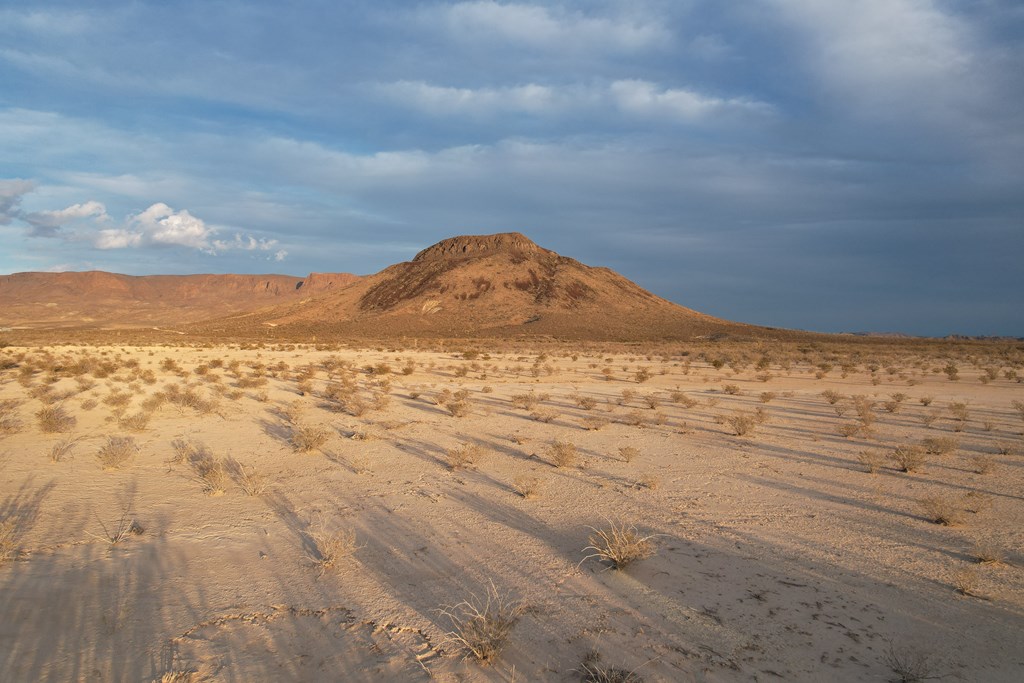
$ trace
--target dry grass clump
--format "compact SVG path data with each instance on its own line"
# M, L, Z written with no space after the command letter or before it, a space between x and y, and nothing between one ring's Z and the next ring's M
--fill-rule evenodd
M890 644L890 648L884 656L884 661L897 676L896 683L918 683L939 678L936 672L935 667L930 656L923 652L911 649L897 650L894 645Z
M61 405L48 405L39 410L36 414L40 430L46 433L61 433L69 431L77 424L77 419L73 416Z
M985 564L996 565L1003 564L1005 556L1002 547L995 543L990 541L979 541L974 547L972 553L976 561L981 564Z
M914 444L903 444L896 447L890 455L896 464L899 471L910 473L919 471L926 461L926 454L925 450L922 446Z
M499 657L523 611L523 603L506 595L501 595L491 582L482 600L473 594L469 599L452 606L446 606L439 610L440 614L448 618L452 623L453 630L446 634L446 640L465 653L465 658L472 658L484 665L492 663Z
M607 667L601 664L601 654L596 651L591 651L586 656L580 666L579 671L583 683L643 683L643 678L634 672L615 667Z
M529 499L534 498L540 495L542 484L540 478L533 476L529 476L521 475L516 477L512 484L513 490L519 495L525 499Z
M144 532L144 528L133 518L129 505L125 504L122 508L118 521L109 526L100 519L98 520L103 531L102 535L93 534L87 531L93 537L106 542L112 545L116 545L133 535L140 535Z
M644 536L639 533L635 525L612 521L607 528L599 529L590 526L592 533L588 540L589 544L583 551L593 551L582 560L595 558L608 564L610 568L617 570L624 568L635 561L647 558L655 554L654 546L651 541L652 535Z
M463 443L458 446L447 449L446 454L449 468L453 471L462 468L474 467L477 463L484 455L485 451L479 444Z
M120 428L134 432L143 432L147 427L151 418L151 414L144 412L139 412L134 414L125 416L118 418L118 424Z
M118 469L123 466L138 452L139 448L132 436L108 436L106 441L100 448L96 456L104 470Z
M995 469L996 463L995 459L988 455L982 454L976 454L971 457L972 468L975 473L983 475L991 472Z
M974 568L966 568L958 571L952 576L952 583L955 589L964 596L978 596L979 574Z
M769 403L777 397L776 392L766 391L759 394L759 400L763 403Z
M22 423L18 418L16 413L17 409L24 401L17 399L4 399L0 401L0 434L11 434L20 430Z
M221 495L226 492L229 477L225 463L213 457L211 453L203 447L192 451L189 457L189 463L203 487L204 492L210 495Z
M723 386L722 390L725 394L732 395L740 395L741 391L739 386L734 384L728 384Z
M68 437L57 442L52 446L49 455L50 462L62 462L72 451L82 437Z
M840 424L837 428L838 433L845 438L851 438L860 433L863 427L860 423L854 422L845 422Z
M343 560L350 557L363 547L358 544L355 531L350 529L327 530L321 522L317 527L309 531L308 535L313 545L310 549L309 554L315 565L319 567L321 575L329 569L334 567Z
M17 557L17 529L16 520L12 518L0 520L0 566Z
M229 471L236 482L245 494L252 497L260 496L265 493L271 482L267 476L259 472L252 466L246 466L229 457L225 459L225 468Z
M579 462L579 455L577 446L571 442L558 440L556 439L546 447L546 452L547 456L555 467L561 468L574 466Z
M289 442L292 448L296 452L307 453L321 448L329 440L329 433L327 429L320 425L312 425L295 422L292 427Z
M920 499L919 504L926 518L933 523L945 526L954 526L960 524L963 518L963 509L948 497L933 495Z
M618 449L619 454L625 462L630 463L640 455L640 451L636 448L631 446L625 446Z

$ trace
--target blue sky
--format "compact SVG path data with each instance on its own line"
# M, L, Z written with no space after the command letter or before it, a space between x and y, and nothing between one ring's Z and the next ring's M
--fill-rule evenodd
M496 2L56 2L0 3L0 272L101 269L134 274L214 272L374 272L450 235L519 230L542 245L590 264L611 267L660 295L710 314L747 322L826 331L874 330L934 334L1024 334L1024 5L1014 0L831 0Z

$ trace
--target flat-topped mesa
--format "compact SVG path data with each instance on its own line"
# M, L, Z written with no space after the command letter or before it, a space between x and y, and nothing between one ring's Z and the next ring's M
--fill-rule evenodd
M516 232L509 232L486 235L472 235L460 236L443 240L421 251L414 257L413 261L422 261L479 256L495 253L552 253L540 247L523 234Z

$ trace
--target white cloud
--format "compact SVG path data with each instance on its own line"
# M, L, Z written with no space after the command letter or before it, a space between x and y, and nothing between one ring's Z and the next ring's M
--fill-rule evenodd
M279 262L284 261L288 254L287 250L279 250L274 253L273 258L274 262Z
M21 217L20 205L23 195L35 190L35 183L29 180L19 179L0 180L0 225L10 224L13 220Z
M187 210L175 211L163 203L156 203L130 219L129 224L144 237L145 241L155 244L176 245L189 247L202 250L211 250L210 238L214 231L206 225L204 221L191 215Z
M438 86L422 82L399 81L393 83L377 85L376 91L388 99L436 115L458 114L483 115L506 111L517 111L537 114L569 106L572 98L570 93L546 86L534 84L496 88L473 89Z
M508 87L472 89L436 86L422 82L401 81L377 86L377 91L392 101L436 116L449 115L484 116L513 112L540 115L553 115L569 113L614 111L630 117L667 119L691 123L725 113L766 114L774 110L769 104L748 98L723 98L706 95L684 88L666 88L649 81L633 79L615 81L606 85L598 85L555 87L533 84Z
M278 244L278 240L274 239L256 238L250 235L243 236L241 233L235 233L233 240L229 241L214 240L213 245L219 251L224 251L232 249L236 249L248 251L269 251L275 248Z
M60 210L49 210L24 214L23 219L32 226L31 235L50 237L56 235L64 225L82 219L91 218L97 222L105 222L109 221L105 206L99 202L91 200L84 203L76 204Z
M703 95L692 90L676 88L662 88L651 82L640 80L619 80L610 85L610 94L617 107L623 111L631 114L688 121L695 121L726 112L740 112L765 114L772 112L772 107L765 103L746 98L730 98L726 99Z
M142 246L143 241L143 235L137 232L133 232L125 229L106 229L98 231L93 240L93 244L96 248L103 249L119 249Z
M557 11L544 6L511 3L505 4L487 0L457 3L443 9L442 22L450 34L461 40L490 40L499 39L510 43L555 50L640 51L662 46L670 42L672 36L665 27L650 19L626 17L589 17L580 12Z

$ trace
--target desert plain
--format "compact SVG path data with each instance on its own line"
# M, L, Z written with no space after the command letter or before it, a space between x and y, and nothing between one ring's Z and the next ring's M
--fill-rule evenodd
M45 343L14 340L0 350L0 679L7 681L906 681L1020 681L1024 670L1024 383L1024 348L1017 342L848 341L634 344L455 341L308 344L279 342Z

